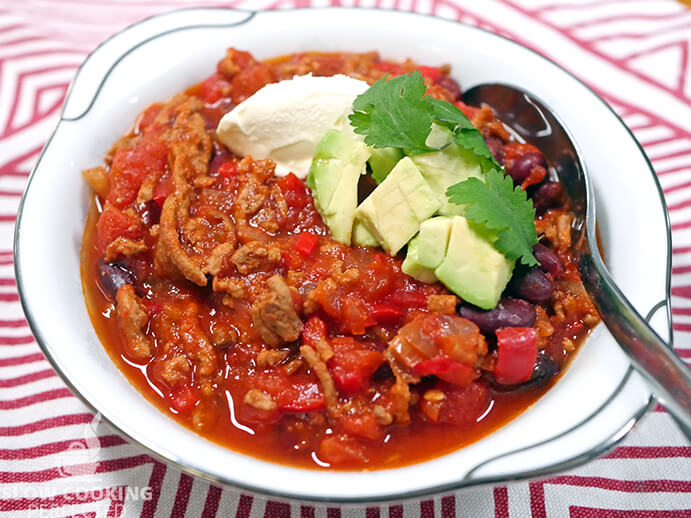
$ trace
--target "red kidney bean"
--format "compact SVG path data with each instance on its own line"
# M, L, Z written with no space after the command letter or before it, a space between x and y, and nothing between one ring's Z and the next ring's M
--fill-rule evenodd
M160 214L161 208L152 200L145 203L137 204L136 209L142 221L146 226L150 226L159 222L160 218Z
M107 262L100 258L97 265L97 278L99 287L105 296L112 301L115 300L116 294L120 287L126 284L130 284L134 286L136 283L136 277L132 272L120 264Z
M515 273L510 285L511 292L522 298L534 303L541 303L549 300L555 288L554 282L539 267L533 267L529 269Z
M553 360L550 356L543 351L541 351L538 355L531 375L530 382L543 383L555 376L560 372L559 364Z
M489 333L493 332L497 329L507 327L532 327L536 319L536 312L534 306L525 300L516 299L507 297L500 300L498 305L494 309L487 311L482 310L468 304L463 304L458 311L459 315L473 322L484 332Z
M538 242L533 248L534 255L541 264L542 269L551 275L555 279L559 279L563 273L564 268L562 262L553 250L546 246Z
M490 136L485 139L487 145L490 151L497 161L502 165L504 165L503 142L499 139L495 137Z
M548 181L542 183L535 191L532 196L533 203L537 212L542 212L549 208L558 205L563 193L563 185L558 182Z
M544 160L541 154L537 153L527 153L515 159L508 171L508 173L513 179L515 184L518 185L522 183L530 174L534 166L544 166Z
M447 75L442 75L440 79L436 83L441 86L447 90L453 96L454 100L458 100L461 94L461 89L459 84L454 79Z

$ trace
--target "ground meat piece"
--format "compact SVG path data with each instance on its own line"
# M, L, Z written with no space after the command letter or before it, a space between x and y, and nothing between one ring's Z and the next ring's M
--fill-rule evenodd
M185 380L190 371L190 365L188 359L182 355L178 355L171 358L166 359L162 361L160 373L161 378L172 388L180 382Z
M437 312L448 315L455 314L459 298L454 295L430 295L427 297L428 303L428 310L431 312Z
M155 187L159 180L158 176L149 176L144 179L141 185L137 194L136 203L141 204L146 203L152 200Z
M187 306L180 324L180 336L182 346L189 359L195 362L196 366L196 374L204 376L209 376L215 373L218 363L217 354L215 349L201 329L199 323L198 308L196 304L192 303Z
M239 338L239 334L237 330L232 327L217 325L215 325L212 330L212 338L215 345L220 348L226 348L236 342Z
M332 377L325 363L314 349L308 345L304 345L299 348L301 354L319 380L326 399L326 409L332 417L340 415L340 410L338 400L338 392Z
M377 423L381 425L386 426L390 425L393 421L393 417L383 406L379 405L375 405L373 409L373 414Z
M390 391L391 403L390 411L395 422L400 424L404 424L410 421L409 407L411 402L411 394L409 385L420 382L420 378L413 375L408 370L399 360L390 347L384 352L384 356L388 363L395 377L395 382Z
M149 318L148 312L145 307L136 295L133 286L129 284L125 284L119 288L116 297L116 315L125 338L126 352L134 359L138 361L145 361L151 358L153 351L153 344L150 338L145 335L144 330Z
M334 352L331 346L327 341L322 339L316 342L315 347L323 361L327 362L334 356Z
M244 403L261 410L268 411L274 410L277 408L277 404L274 400L271 395L257 389L251 389L245 394Z
M189 213L189 193L184 191L171 194L166 199L161 210L159 236L155 258L156 268L161 275L169 275L175 271L179 271L187 279L200 286L204 286L208 283L206 276L195 260L183 249L179 239L178 230L178 224L186 219Z
M118 237L108 245L105 250L104 257L105 261L111 262L120 256L133 256L146 251L148 248L143 240L133 240L122 237Z
M223 291L229 294L233 298L239 299L244 297L244 289L242 284L240 281L233 278L223 278L216 276L213 278L212 285L213 291Z
M268 345L276 347L282 344L296 340L302 331L303 324L295 310L292 294L288 286L280 275L273 275L266 282L268 289L252 306L252 315L255 327Z
M82 171L82 175L94 192L103 199L107 197L109 190L109 179L107 170L102 166L86 169Z
M295 359L290 362L286 365L284 366L284 370L286 374L291 375L295 373L300 370L303 366L303 360L299 359Z
M258 367L262 368L273 367L277 365L288 357L290 353L288 350L263 349L258 353L256 362Z
M281 252L280 248L274 245L253 241L239 247L232 255L231 261L242 275L268 269L281 261Z

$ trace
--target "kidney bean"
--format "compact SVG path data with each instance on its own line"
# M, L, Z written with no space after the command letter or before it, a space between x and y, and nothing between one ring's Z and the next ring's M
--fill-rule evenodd
M533 248L534 255L541 264L542 269L551 275L555 279L559 279L563 273L564 268L562 262L553 250L546 246L538 242Z
M563 185L558 182L548 181L541 184L535 191L532 196L533 203L537 212L542 212L547 209L558 205L563 193Z
M539 267L533 267L532 268L516 273L510 284L511 292L522 298L534 303L540 303L549 300L555 288L554 283Z
M515 159L508 171L508 173L513 179L515 184L518 185L522 183L530 174L534 166L544 166L544 160L541 154L535 153L527 153Z
M442 75L437 82L437 84L446 89L453 97L455 101L460 97L461 93L461 89L459 84L454 79L447 75Z
M98 284L105 296L111 300L115 300L116 294L120 287L126 284L136 285L136 276L125 267L117 263L111 263L100 259L97 265L97 276Z
M530 380L532 382L543 383L555 376L560 372L560 368L557 362L554 360L547 354L543 350L538 354Z
M488 147L490 151L498 162L502 165L504 165L503 142L499 139L495 137L487 137L485 140Z
M161 209L152 199L151 201L144 203L138 204L136 208L139 214L142 221L146 226L150 226L159 222Z
M534 306L525 300L516 299L507 297L500 300L498 305L494 309L487 311L482 310L468 304L463 304L459 309L459 315L473 322L484 332L489 333L493 332L497 329L507 327L532 327L536 319L536 312Z

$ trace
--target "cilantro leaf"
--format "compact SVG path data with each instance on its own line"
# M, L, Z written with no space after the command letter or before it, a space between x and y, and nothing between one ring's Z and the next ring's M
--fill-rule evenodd
M388 81L386 76L376 82L365 92L356 98L353 104L354 113L348 117L356 133L365 135L365 143L375 148L388 147L395 147L407 149L411 155L432 151L425 143L429 135L434 117L433 109L428 99L424 97L426 89L423 78L418 71L411 74L398 76Z
M448 188L447 195L452 203L466 205L465 217L474 222L498 233L498 238L492 245L509 259L519 259L524 265L533 266L539 264L532 252L532 248L538 241L534 223L535 213L534 206L520 186L515 187L511 178L496 170L490 170L485 176L487 183L473 177Z

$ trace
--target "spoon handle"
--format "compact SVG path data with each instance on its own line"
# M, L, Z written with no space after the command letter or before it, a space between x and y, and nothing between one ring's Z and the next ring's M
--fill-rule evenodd
M581 255L579 267L584 285L604 322L614 338L628 355L637 371L645 378L650 385L656 398L673 416L688 439L691 440L691 371L640 315L616 285L602 263L587 252Z

